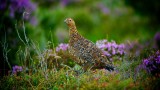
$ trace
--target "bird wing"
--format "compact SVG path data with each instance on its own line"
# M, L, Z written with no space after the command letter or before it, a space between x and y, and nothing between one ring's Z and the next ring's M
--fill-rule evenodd
M89 63L93 65L96 64L98 66L101 64L103 64L103 66L105 65L105 61L107 61L107 58L103 55L102 51L98 48L96 46L92 41L88 40L81 36L79 38L75 37L70 39L70 48L69 50L71 54L77 57L78 57L79 61L78 59L78 63Z

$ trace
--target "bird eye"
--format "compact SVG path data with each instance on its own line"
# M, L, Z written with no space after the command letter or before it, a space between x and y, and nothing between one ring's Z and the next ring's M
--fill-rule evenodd
M68 20L71 21L71 20L72 19Z

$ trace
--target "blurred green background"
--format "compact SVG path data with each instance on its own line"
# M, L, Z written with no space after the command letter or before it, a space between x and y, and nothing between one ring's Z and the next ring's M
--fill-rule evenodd
M136 12L136 10L127 1L123 0L98 0L100 1L94 0L61 0L57 2L55 1L46 1L40 0L42 1L36 2L38 4L38 8L35 11L36 20L37 20L37 26L27 25L27 29L30 34L29 33L30 38L37 40L40 44L43 49L44 47L47 42L47 41L51 40L50 35L53 34L54 40L53 40L55 44L61 43L64 42L68 43L68 29L64 22L63 22L65 18L69 17L74 18L78 29L80 33L81 34L88 39L92 40L94 43L96 40L103 39L114 40L117 42L123 42L127 40L144 40L151 39L154 35L158 29L157 28L150 25L151 20L150 19L151 16L141 14L141 13ZM36 37L38 36L39 38Z
M64 22L65 18L70 17L74 19L76 23L79 33L88 39L95 42L100 39L114 40L119 43L122 43L128 41L144 41L153 40L154 34L160 30L159 24L160 24L159 14L160 8L160 1L156 0L149 1L143 0L37 0L20 0L22 1L14 0L0 1L1 6L0 7L1 11L0 12L1 16L0 23L0 29L1 41L2 43L6 40L8 45L8 49L10 49L8 55L11 65L14 65L18 63L16 60L16 53L19 49L19 46L23 48L23 44L18 37L15 26L23 40L25 39L24 34L24 26L25 26L26 35L29 37L30 41L32 40L37 43L41 50L47 47L48 41L52 41L56 46L60 43L68 43L69 38L68 37L68 28ZM4 53L3 48L4 48L2 44L1 50L1 56ZM4 58L2 58L2 63L5 63ZM3 64L1 68L5 67ZM23 24L24 21L24 25Z

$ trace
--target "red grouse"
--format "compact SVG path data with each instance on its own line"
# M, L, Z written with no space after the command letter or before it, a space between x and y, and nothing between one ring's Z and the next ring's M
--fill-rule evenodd
M82 66L84 69L85 70L90 69L88 68L94 69L98 69L105 68L109 71L115 70L114 69L114 68L111 63L103 53L94 43L89 40L85 39L83 36L78 33L74 20L70 18L67 18L65 21L65 22L69 28L69 53L75 57L76 58L75 62Z

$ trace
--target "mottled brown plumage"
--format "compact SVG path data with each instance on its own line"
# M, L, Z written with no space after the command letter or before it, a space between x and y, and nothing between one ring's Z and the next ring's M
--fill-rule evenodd
M70 18L67 18L65 21L67 25L69 28L69 53L75 57L76 57L76 58L75 62L82 66L86 71L89 68L95 69L96 68L105 68L109 70L109 71L114 69L113 68L110 61L107 58L99 48L97 48L97 46L92 42L86 39L78 33L74 20Z

